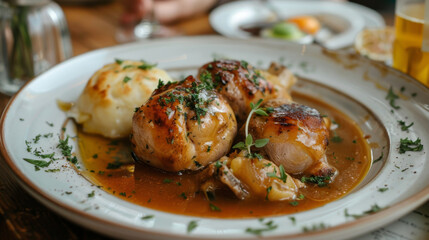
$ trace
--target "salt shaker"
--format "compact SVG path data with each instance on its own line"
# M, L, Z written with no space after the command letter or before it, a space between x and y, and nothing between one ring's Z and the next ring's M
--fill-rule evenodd
M70 36L64 14L59 6L54 2L50 0L0 0L0 92L8 95L12 95L19 90L24 83L64 60L72 56L72 52Z

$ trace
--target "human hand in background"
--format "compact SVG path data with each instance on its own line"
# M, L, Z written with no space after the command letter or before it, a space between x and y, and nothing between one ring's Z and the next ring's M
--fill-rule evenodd
M123 0L124 12L121 18L121 24L132 24L138 22L144 18L153 18L162 24L166 24L200 14L209 11L217 2L217 0Z

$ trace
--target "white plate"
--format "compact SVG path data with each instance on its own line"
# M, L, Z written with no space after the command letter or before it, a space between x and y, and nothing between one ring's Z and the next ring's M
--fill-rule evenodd
M384 21L380 14L373 10L358 4L343 2L315 1L294 1L270 0L269 2L281 19L286 19L293 16L302 15L332 14L343 20L343 24L349 25L347 30L339 33L327 39L320 42L324 47L331 49L338 49L352 45L357 34L363 29L369 27L381 27L385 26ZM225 36L236 38L247 38L251 37L250 33L241 30L240 27L244 24L256 22L262 22L267 19L272 15L269 9L258 1L247 0L249 1L238 1L225 4L215 9L210 15L210 23L217 32Z
M397 219L426 201L429 197L429 170L427 149L429 142L429 89L413 79L381 64L347 53L327 52L316 46L308 46L303 49L298 45L258 39L241 40L218 37L196 37L153 40L98 50L71 59L55 67L31 81L11 100L1 119L1 151L6 161L26 190L48 207L67 218L90 229L119 238L174 239L247 239L255 236L244 233L247 227L259 228L262 224L256 219L221 219L192 217L162 212L135 205L115 197L94 186L69 167L67 161L62 159L55 162L50 169L60 168L60 172L35 171L35 167L22 159L35 157L26 150L25 140L31 140L38 134L54 133L55 138L42 138L38 144L48 152L55 151L61 126L66 116L57 106L56 100L71 101L76 100L90 76L103 65L113 62L115 58L124 59L146 60L156 62L174 76L195 73L198 67L214 58L226 57L245 60L257 66L267 67L270 61L279 61L290 66L295 73L312 81L304 80L297 84L296 90L316 96L342 110L358 123L365 133L371 135L374 158L384 154L383 159L372 166L367 177L351 194L319 208L295 214L268 218L278 225L276 230L262 234L266 238L336 239L352 237L375 229ZM413 139L420 137L425 147L424 151L399 154L397 149L400 139L406 137ZM388 101L384 98L390 85L397 94L402 87L406 88L396 102L401 108L392 112ZM373 204L386 208L379 212L356 220L345 216L344 209L348 209L349 213L358 214L370 209ZM397 123L398 119L415 123L408 132L402 132ZM326 229L305 234L302 228L321 224L325 223ZM197 221L198 227L188 235L187 226L190 221ZM70 125L66 131L73 137L75 131ZM150 214L156 217L142 221L141 217ZM389 190L382 193L377 189L388 186ZM296 217L296 225L289 220L291 216ZM94 190L95 197L87 197Z

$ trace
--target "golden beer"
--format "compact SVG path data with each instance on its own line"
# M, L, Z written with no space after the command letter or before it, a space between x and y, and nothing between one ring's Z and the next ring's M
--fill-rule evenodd
M412 3L402 6L396 10L395 23L395 39L393 47L393 67L416 78L427 86L429 86L429 52L422 52L423 29L424 23L424 14L425 8L424 3Z

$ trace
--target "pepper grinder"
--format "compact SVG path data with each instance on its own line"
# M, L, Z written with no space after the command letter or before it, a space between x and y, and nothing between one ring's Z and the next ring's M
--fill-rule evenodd
M23 84L57 64L71 57L72 55L70 36L64 14L59 5L50 0L0 0L0 92L8 95L12 95L20 89Z

